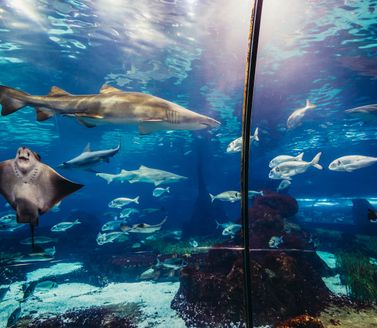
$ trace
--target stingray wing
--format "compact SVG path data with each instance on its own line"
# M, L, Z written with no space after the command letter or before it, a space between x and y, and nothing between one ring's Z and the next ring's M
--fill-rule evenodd
M12 165L13 160L7 160L0 163L0 193L14 209L16 208L15 199L13 192L15 186L19 181L13 170Z
M83 184L77 184L65 178L59 174L57 172L47 165L40 163L43 167L40 175L38 181L42 199L41 200L41 205L40 209L41 213L45 213L47 211L60 201L65 197L83 187Z

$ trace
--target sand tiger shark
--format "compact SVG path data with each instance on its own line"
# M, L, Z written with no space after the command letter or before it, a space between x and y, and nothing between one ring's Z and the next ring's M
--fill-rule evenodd
M133 92L126 92L105 84L101 88L99 94L83 95L73 95L55 86L52 87L50 93L46 96L33 96L19 90L5 86L0 86L0 103L2 107L1 115L9 115L26 106L30 106L35 108L38 121L44 121L56 114L73 117L86 127L94 127L103 123L122 124L133 124L138 126L140 134L147 134L161 130L196 130L219 127L220 122L207 116L196 113L181 106L161 98L149 94Z
M62 163L58 167L71 168L86 168L92 166L101 162L109 162L111 157L113 157L120 149L120 144L116 147L112 149L108 149L92 151L89 142L81 154L72 159Z

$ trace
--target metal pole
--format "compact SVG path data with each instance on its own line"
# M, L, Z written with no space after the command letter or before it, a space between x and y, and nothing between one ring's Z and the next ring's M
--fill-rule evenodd
M241 216L243 231L243 240L244 244L243 255L245 300L246 324L248 328L252 328L253 324L252 303L251 273L250 258L249 224L248 209L248 188L250 145L250 135L251 119L252 105L255 77L257 53L262 9L263 0L254 0L254 5L250 28L249 43L245 81L244 93L243 114L242 137L241 170Z

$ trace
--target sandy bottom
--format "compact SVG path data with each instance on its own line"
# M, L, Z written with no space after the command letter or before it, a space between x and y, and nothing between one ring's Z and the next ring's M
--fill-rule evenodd
M325 310L327 311L322 312L319 318L322 322L326 328L372 328L377 327L377 306L367 309L357 310L347 306L338 307L332 306Z

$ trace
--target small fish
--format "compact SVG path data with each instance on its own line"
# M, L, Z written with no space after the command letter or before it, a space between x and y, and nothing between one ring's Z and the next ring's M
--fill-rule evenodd
M288 129L292 129L297 127L302 124L304 117L308 109L316 108L316 105L312 104L309 100L306 100L306 104L305 107L296 110L288 117L287 122L287 127Z
M189 245L194 248L196 248L200 245L199 244L196 240L192 239L189 241Z
M275 167L280 164L284 162L291 161L302 161L303 159L304 154L303 152L296 156L285 155L281 155L277 156L270 161L269 166L271 168Z
M158 270L155 270L153 267L148 269L147 270L140 274L139 279L144 280L156 279L158 278L160 274Z
M54 243L58 240L56 238L52 238L43 236L37 236L39 237L35 237L34 242L36 244L41 244ZM31 245L32 243L32 238L27 238L20 241L20 243L24 245Z
M225 228L222 233L223 236L227 236L229 235L234 236L240 231L241 227L241 225L239 224L232 224Z
M279 185L277 189L278 193L279 192L287 188L291 185L291 181L287 180L282 180Z
M71 222L62 222L55 225L51 228L51 231L54 232L63 232L73 227L74 225L81 224L81 223L77 218L75 221Z
M226 152L228 153L232 153L241 152L242 148L242 137L239 137L231 142L227 147ZM254 142L259 142L259 130L258 126L255 130L253 135L251 136L250 137L250 144L252 144Z
M0 219L0 223L5 223L16 222L16 215L14 214L9 214L2 216Z
M278 165L271 169L269 173L269 178L274 179L291 180L292 176L306 172L307 169L312 166L322 171L322 166L318 164L320 157L322 153L320 151L312 160L311 162L299 161L290 161L284 162Z
M133 199L128 198L124 197L117 198L112 200L108 205L108 207L113 208L118 208L120 209L127 205L131 203L134 203L139 204L139 196L138 196Z
M159 231L162 227L163 224L167 221L167 217L166 217L158 224L154 225L150 225L145 223L135 224L131 226L123 225L120 227L123 232L134 233L148 233L146 234L153 233Z
M192 154L192 150L189 150L183 153L185 154L182 155L186 156L190 154L191 152Z
M371 209L368 209L368 220L372 223L377 223L377 212Z
M102 225L104 226L101 227L101 231L106 231L117 230L119 229L122 222L121 220L115 220L113 221L109 221Z
M236 191L226 191L214 196L215 195L209 194L212 202L216 199L220 200L221 201L227 201L232 203L240 200L241 199L241 195L240 192Z
M163 187L158 187L153 190L153 196L155 197L159 197L163 195L165 193L170 193L170 187L162 188Z
M274 236L272 237L271 237L268 243L269 247L272 248L278 248L283 242L283 238L282 236L278 237L279 236Z
M377 157L364 156L360 155L348 155L350 156L346 156L340 157L331 162L328 166L329 170L335 171L339 171L352 172L355 170L370 166L376 163L377 163Z
M31 253L31 254L19 257L13 260L14 263L26 263L39 262L43 262L50 261L54 259L54 257L44 253Z
M249 190L248 193L248 197L249 199L253 198L257 196L262 196L264 195L263 191L257 191Z
M157 260L157 264L154 266L157 268L163 268L175 270L179 270L186 266L187 266L187 262L182 259L177 257L172 257L174 258L168 258L161 262L158 258Z
M124 236L124 232L112 232L108 233L98 233L96 240L97 244L99 245L103 245L107 243L112 243L119 238L123 236Z
M138 210L134 208L126 208L122 210L120 214L120 218L129 218L131 215L139 213L139 210Z
M216 229L222 228L223 229L227 228L227 227L232 225L235 223L231 222L229 222L219 223L217 220L215 221L217 225Z

